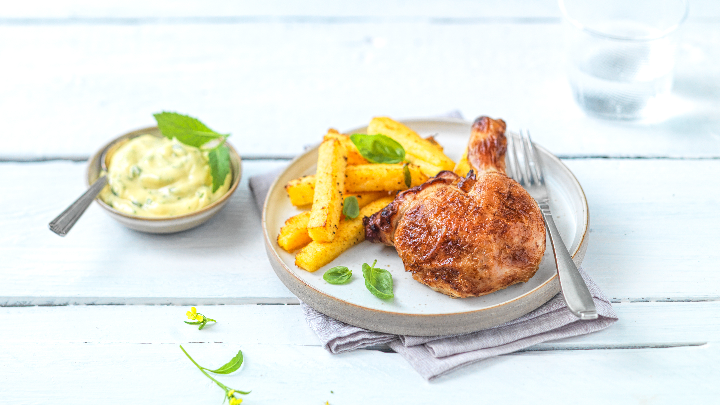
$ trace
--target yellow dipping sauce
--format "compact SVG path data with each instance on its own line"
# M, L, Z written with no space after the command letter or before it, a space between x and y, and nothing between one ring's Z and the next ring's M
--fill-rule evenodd
M182 215L196 211L215 202L228 191L231 181L231 173L226 178L224 184L213 193L211 171L208 161L207 152L203 152L197 148L185 145L174 139L149 135L142 135L131 140L119 147L111 157L108 167L108 184L100 194L101 199L116 210L133 215L148 217L165 217Z

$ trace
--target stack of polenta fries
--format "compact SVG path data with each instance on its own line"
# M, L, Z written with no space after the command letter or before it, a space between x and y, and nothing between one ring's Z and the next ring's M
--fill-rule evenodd
M403 163L391 164L369 163L348 136L330 128L319 148L316 174L292 180L285 186L292 204L298 207L311 206L310 210L289 218L281 229L277 240L280 247L289 252L299 249L295 263L298 267L312 272L331 262L343 252L366 239L362 217L371 216L392 202L396 193L407 188ZM387 117L378 117L371 120L367 130L368 135L381 134L391 138L403 146L410 175L410 187L421 185L429 178L444 170L453 170L455 163L444 154L442 147L431 138L425 139L406 126ZM349 195L357 198L360 211L356 218L343 218L343 203Z

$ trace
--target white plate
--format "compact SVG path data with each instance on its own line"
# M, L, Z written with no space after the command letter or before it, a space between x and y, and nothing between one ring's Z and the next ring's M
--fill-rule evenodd
M286 219L301 212L291 204L284 187L288 180L315 172L317 151L315 147L292 161L271 187L263 212L263 225L268 256L276 273L286 286L304 302L319 311L347 323L376 331L407 335L432 336L470 332L498 325L528 313L546 302L560 291L549 241L545 256L537 273L527 283L520 283L482 297L455 299L436 292L414 280L404 267L394 248L365 241L345 252L329 264L315 272L308 272L295 266L294 255L286 252L278 246L276 241L280 229ZM589 216L586 199L580 185L569 169L557 158L542 148L538 147L550 193L550 204L557 226L577 265L581 262L587 247L587 235ZM408 120L402 121L423 136L434 135L449 157L457 161L464 150L470 135L471 123L461 120ZM390 271L393 277L395 299L389 302L378 299L366 289L361 270L362 263L372 263L376 258L379 266ZM353 280L347 285L330 285L321 278L326 269L339 265L348 266L353 272ZM366 128L357 128L345 133L364 133Z

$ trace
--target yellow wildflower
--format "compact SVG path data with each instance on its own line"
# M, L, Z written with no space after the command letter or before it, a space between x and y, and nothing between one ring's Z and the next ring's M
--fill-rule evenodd
M197 311L195 307L191 307L191 310L186 313L188 319L193 320L197 319L198 313L197 315Z
M232 390L232 389L227 392L227 396L230 398L232 398L235 392L235 390Z
M240 398L231 398L230 401L230 405L237 405L241 404L243 400Z

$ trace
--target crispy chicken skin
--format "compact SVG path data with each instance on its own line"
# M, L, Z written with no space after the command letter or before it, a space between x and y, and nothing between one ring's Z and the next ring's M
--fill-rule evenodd
M545 250L545 228L540 210L534 199L516 182L505 175L504 157L506 152L505 122L480 116L474 123L468 146L468 160L473 170L464 178L448 171L443 171L423 184L398 194L395 200L381 211L364 219L367 240L395 247L407 271L411 272L414 279L441 293L458 298L481 296L530 279L537 271Z

